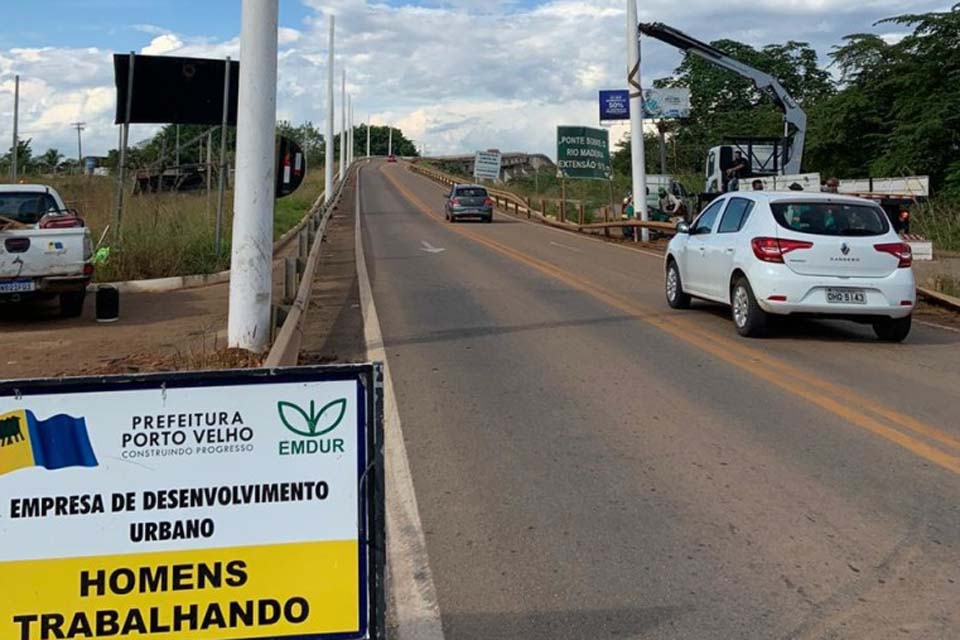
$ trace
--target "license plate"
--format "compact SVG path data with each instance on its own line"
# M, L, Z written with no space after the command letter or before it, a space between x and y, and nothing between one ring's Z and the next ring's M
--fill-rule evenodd
M31 292L35 290L35 284L33 280L29 279L22 279L20 280L0 281L0 293L10 293Z
M827 303L840 304L866 304L866 298L865 291L860 289L826 289Z

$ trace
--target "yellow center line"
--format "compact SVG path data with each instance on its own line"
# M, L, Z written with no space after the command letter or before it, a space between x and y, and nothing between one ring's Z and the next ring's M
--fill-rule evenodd
M819 379L814 375L762 352L696 326L690 321L677 319L671 314L653 311L602 287L596 283L553 264L530 256L466 228L445 225L447 229L469 238L490 249L586 293L610 306L625 312L687 343L815 405L854 425L894 443L923 458L960 475L960 458L900 431L880 421L879 417L946 445L960 448L960 441L943 431L862 396L844 387ZM377 168L406 200L436 222L443 223L443 219L431 207L402 184L381 165ZM843 404L831 397L843 397Z

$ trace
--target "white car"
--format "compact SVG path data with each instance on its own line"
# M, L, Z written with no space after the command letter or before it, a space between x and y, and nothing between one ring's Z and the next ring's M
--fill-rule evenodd
M743 336L753 336L763 332L770 314L837 318L872 324L879 339L900 342L909 334L916 297L911 248L896 235L886 213L870 200L824 193L790 192L726 193L708 205L692 224L678 224L678 232L668 245L665 261L665 285L667 301L672 308L687 308L694 297L730 305L736 330Z

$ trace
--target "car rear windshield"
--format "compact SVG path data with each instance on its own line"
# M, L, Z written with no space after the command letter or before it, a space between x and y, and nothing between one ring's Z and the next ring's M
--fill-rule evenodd
M457 195L461 197L478 198L486 198L487 194L486 190L482 188L457 188Z
M34 193L0 192L0 217L11 219L24 224L36 224L46 213L59 210L53 197L46 193Z
M856 204L837 202L780 202L771 204L774 216L779 225L789 230L808 234L838 236L878 236L886 233L890 227L885 213L878 207L867 204Z

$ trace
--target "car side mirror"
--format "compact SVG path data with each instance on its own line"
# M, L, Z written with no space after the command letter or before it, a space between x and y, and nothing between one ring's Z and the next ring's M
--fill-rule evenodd
M684 221L680 221L676 226L676 230L678 234L690 234L691 231L688 223Z

